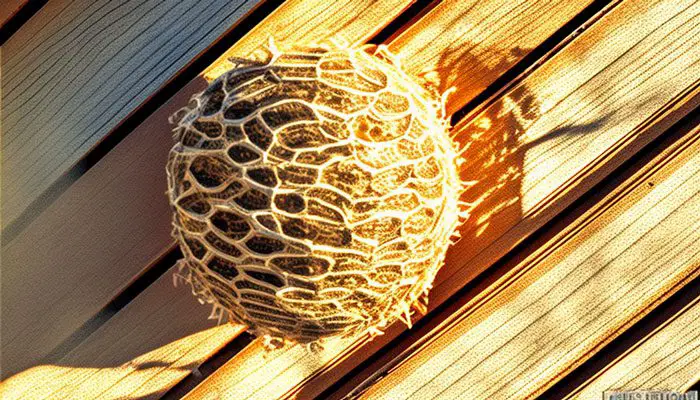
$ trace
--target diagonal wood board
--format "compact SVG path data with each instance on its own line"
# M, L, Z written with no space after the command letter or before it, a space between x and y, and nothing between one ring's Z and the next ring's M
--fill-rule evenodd
M692 244L700 242L700 128L696 127L677 143L650 163L592 209L477 298L455 313L452 321L445 322L433 339L421 346L393 371L363 394L362 399L423 399L534 398L656 306L700 274L700 250ZM679 374L678 379L690 379L693 373Z
M439 275L431 297L432 305L439 304L540 226L559 212L609 172L697 105L697 54L693 53L692 17L695 5L691 2L655 2L643 7L639 1L627 1L614 8L588 29L458 128L458 137L470 135L473 163L464 166L465 174L478 176L484 185L475 187L466 195L484 198L463 230L463 239L449 251L446 265ZM317 396L339 377L335 371L347 371L388 341L381 338L363 348L363 339L330 342L321 354L309 355L304 348L295 347L270 354L262 368L251 362L266 353L259 340L218 370L188 396L196 400L209 393L240 398L277 398L302 393L304 398ZM643 30L630 20L645 22ZM538 178L543 171L548 179ZM631 36L638 41L622 40Z
M3 141L2 146L3 177L2 184L3 207L2 227L7 227L30 204L121 121L214 41L259 4L261 0L159 1L142 1L132 0L116 2L101 0L88 3L65 1L50 1L43 7L3 45L2 74L3 97L2 108Z
M692 302L638 343L632 348L574 391L567 399L589 399L611 390L640 390L652 388L662 388L673 391L684 392L693 384L700 380L700 330L700 298Z
M5 260L9 260L4 272L4 282L17 282L21 280L35 290L26 291L9 284L5 302L7 320L13 321L4 333L8 338L19 338L3 356L8 360L24 360L26 366L36 361L30 354L45 354L95 313L147 266L172 248L170 233L170 211L166 201L164 169L162 164L153 160L165 159L171 143L167 116L188 101L188 97L205 86L203 80L196 80L181 91L82 177L8 246L5 251ZM334 34L338 28L349 42L362 42L408 5L407 1L385 2L368 2L349 1L342 3L308 3L294 10L293 5L285 4L279 11L304 16L278 22L261 24L231 50L232 54L246 54L272 35L280 40L315 41ZM551 17L548 29L528 38L528 43L534 47L580 11L587 3L570 6L568 2L560 1L553 5L533 9ZM526 53L503 59L496 68L499 72L470 80L470 88L486 87L499 75L517 62ZM496 2L458 2L461 12L454 15L454 22L469 18L479 9L494 10ZM529 24L532 17L522 12L521 17L510 20L510 28ZM401 38L403 54L409 55L415 47L404 34ZM445 36L444 19L435 19L439 29L434 31L435 38ZM344 22L341 10L358 13L355 19ZM453 104L465 104L471 97L455 96ZM443 9L457 3L447 3L435 8L436 12L444 13ZM313 10L329 17L315 18L307 10ZM50 321L40 331L34 321ZM71 316L58 319L65 309L72 310ZM476 45L479 54L490 55L485 49ZM477 68L480 59L473 57L470 62ZM33 243L46 243L45 247L36 248ZM456 42L451 48L459 48L463 42ZM224 64L219 61L209 72ZM466 36L465 41L477 40L472 36ZM488 18L481 23L492 24ZM53 280L43 279L50 274ZM285 21L296 21L293 26Z
M4 376L34 365L95 314L147 267L170 249L170 213L165 193L166 185L164 163L172 143L168 116L187 103L190 96L206 87L205 78L199 77L191 82L158 110L77 182L3 250L3 347L2 356ZM381 1L348 0L340 2L306 1L288 1L237 43L232 51L240 47L241 57L267 41L273 35L281 40L292 36L298 41L318 41L339 33L351 42L364 40L387 24L409 4L409 0ZM314 21L317 28L309 29L309 21ZM201 312L200 317L204 323L207 314ZM227 54L217 63L226 63Z
M504 91L471 114L458 128L460 140L472 140L473 160L465 170L465 176L479 175L483 182L467 195L483 199L464 233L475 245L470 248L459 246L451 251L451 261L441 275L441 286L434 291L433 302L438 304L579 196L590 186L696 105L697 82L692 82L694 59L672 60L673 52L624 65L633 58L624 51L643 53L640 43L616 43L609 52L594 43L619 37L607 31L617 31L620 38L630 31L613 23L598 29L602 21L555 54L552 59L525 74L523 82L519 78ZM480 31L477 23L464 32L449 16L455 5L445 2L394 41L391 47L411 61L422 60L410 69L415 73L431 75L434 59L415 37L430 32L450 40L449 44L434 40L434 52L459 61L459 70L482 71L471 76L453 73L458 68L438 70L432 76L443 88L454 84L460 89L448 107L453 111L466 103L531 50L515 48L520 44L530 43L535 46L585 6L556 3L545 9L521 6L502 10L490 2L468 3L452 19L466 18L491 26ZM304 395L318 393L328 386L323 381L335 373L332 367L341 361L350 365L363 357L347 352L344 342L338 345L336 354L331 352L313 361L293 348L272 363L281 374L264 389L249 376L230 387L242 387L254 397L277 396L303 390ZM133 320L147 314L177 315L176 311L201 312L196 305L174 302L156 310L152 305L155 291L168 292L160 280L91 337L92 343L108 342ZM109 244L112 252L137 271L168 249L170 242L166 232L161 243L134 238L133 231L122 233L120 244ZM112 193L117 199L112 209L96 211L91 216L104 212L104 225L124 210L119 203L119 196L133 206L133 216L157 209L137 196L149 190L142 186L123 193L117 184ZM526 38L517 27L531 22L531 11L556 16L546 30ZM269 369L254 365L261 353L255 343L237 358L243 372L247 364L260 375ZM230 336L223 335L201 341L202 359L236 334L233 329ZM97 228L81 238L95 242L97 256L105 238ZM152 220L144 219L138 233L144 238L158 229ZM65 217L84 198L77 195L62 203ZM659 85L664 75L689 65L691 69L668 80L667 88ZM167 335L192 329L174 321ZM132 172L120 181L129 185L142 185ZM610 64L590 66L584 62L597 57ZM669 49L687 49L688 44L670 41ZM161 129L155 119L142 125L157 131ZM627 17L642 15L640 9L627 8ZM670 61L667 66L654 70L657 59ZM77 227L88 226L89 217L80 221L70 221ZM109 282L116 291L125 284L117 279ZM483 38L489 29L499 31L495 38ZM496 25L512 15L521 15L502 26ZM55 227L65 229L66 220L56 219ZM616 80L618 76L625 77L619 85L602 85ZM190 370L185 369L175 378L163 382L175 382ZM71 361L79 364L81 345ZM147 170L152 161L144 160L138 166ZM563 65L578 65L574 72L564 70ZM638 98L645 93L653 93L660 98ZM136 332L132 337L137 343L145 334ZM144 379L129 373L125 381ZM124 155L142 144L134 141ZM146 385L146 389L159 393L160 387ZM664 3L654 3L658 10L665 11ZM172 372L166 367L159 376L168 376ZM182 105L189 94L179 94ZM143 251L141 243L148 243L150 250ZM92 211L88 197L83 206ZM154 173L153 186L161 185ZM610 115L602 115L601 109L611 110ZM164 219L170 219L166 210L160 215ZM85 350L85 359L90 359L91 351ZM125 386L119 385L110 390L123 390ZM484 44L468 46L472 40ZM105 182L103 177L97 176L95 182ZM505 133L502 139L491 132ZM502 17L494 19L488 17L494 13ZM117 271L127 278L129 271ZM635 68L644 71L635 77ZM302 388L301 384L311 379L310 384ZM563 90L551 94L552 87ZM94 290L105 292L105 285ZM58 246L64 246L58 234ZM141 257L132 261L131 254ZM94 375L87 383L102 375Z

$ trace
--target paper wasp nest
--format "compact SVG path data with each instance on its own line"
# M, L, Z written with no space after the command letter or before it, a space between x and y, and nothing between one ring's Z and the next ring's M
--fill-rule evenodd
M463 187L456 167L460 160L450 138L442 100L436 92L410 80L384 48L372 53L367 49L351 49L340 46L322 46L280 53L272 46L268 62L240 65L217 79L176 116L175 143L167 166L170 201L174 210L174 233L186 258L180 262L180 273L201 300L214 304L214 314L249 326L255 334L307 344L323 337L367 332L375 334L400 317L410 324L410 309L427 293L464 212L459 209L458 199Z

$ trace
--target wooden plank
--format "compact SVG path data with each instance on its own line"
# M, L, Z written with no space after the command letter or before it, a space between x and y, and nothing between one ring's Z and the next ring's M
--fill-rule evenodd
M170 226L170 211L163 193L166 189L162 164L156 160L164 160L171 145L167 116L187 101L191 94L203 88L204 80L199 80L190 84L145 122L75 183L6 248L5 282L23 282L40 294L9 284L4 316L13 326L3 331L6 337L20 337L34 351L47 353L63 336L56 331L59 321L53 322L47 329L39 330L34 320L53 320L47 316L58 315L66 308L74 310L72 317L76 322L61 320L60 325L75 329L78 321L85 321L147 265L171 248ZM372 30L365 30L370 23L380 27L409 4L406 0L383 2L368 8L364 1L348 1L330 4L319 2L301 6L295 11L292 5L284 4L279 11L302 18L274 19L259 25L250 36L253 40L243 39L209 69L207 74L215 74L232 54L247 54L270 34L279 40L316 41L311 26L330 37L341 30L350 43L365 41ZM15 350L9 350L2 354L8 360L23 360L29 365L33 362L22 345ZM462 3L454 1L441 6L461 10L460 16L469 12ZM582 2L577 9L566 7L568 19L588 3ZM343 19L347 14L340 10L359 13L360 17L349 21ZM543 40L558 27L551 24L539 39ZM410 44L398 48L403 56L409 57ZM510 20L514 24L530 24L530 20L523 18ZM547 8L548 12L560 12L562 7ZM453 48L460 48L467 42L455 42ZM496 2L482 3L490 10ZM500 73L512 64L502 63ZM322 12L329 17L314 18ZM53 277L52 282L44 279L49 274ZM104 268L114 264L120 268ZM454 98L464 102L465 97ZM35 243L43 243L38 249Z
M157 398L186 376L221 347L245 330L245 326L236 326L229 324L218 326L216 320L206 320L209 307L199 303L191 296L182 296L180 292L189 290L183 287L174 288L171 275L162 277L139 296L139 300L129 304L76 348L53 365L44 365L28 369L10 378L0 386L0 398L33 398ZM179 329L175 332L171 328L173 321L177 321ZM37 386L41 387L42 396L38 396ZM60 371L60 376L53 375Z
M479 182L465 193L464 200L477 203L461 230L463 240L450 250L431 301L441 303L467 281L472 279L579 197L616 167L700 104L700 53L697 48L700 31L695 13L700 5L693 1L656 0L642 3L638 0L629 0L622 3L512 88L456 128L456 139L469 143L468 161L462 166L463 178Z
M114 399L134 398L143 399L157 399L175 382L181 379L190 372L191 366L213 351L209 346L213 343L220 343L233 334L231 324L206 330L178 340L126 363L112 367L94 368L57 365L43 365L31 368L16 375L3 382L0 386L0 395L4 399L103 399L107 398ZM87 381L91 383L86 386L82 385ZM167 363L167 369L160 366Z
M452 86L458 90L449 98L447 106L448 115L454 113L479 94L499 77L589 5L593 1L490 1L469 0L443 2L409 29L405 31L390 44L390 50L400 56L404 67L416 75L424 77L438 86L442 93Z
M0 7L0 27L4 26L20 9L28 3L28 0L6 0L3 5L3 7Z
M161 1L130 1L116 2L101 0L85 4L80 2L50 1L3 45L2 82L4 100L2 106L3 143L2 150L3 172L3 228L16 219L22 211L125 117L216 39L258 4L261 0Z
M465 173L481 180L466 196L485 198L464 227L462 240L448 252L447 263L437 278L431 297L431 307L441 304L457 290L572 202L616 167L698 104L697 80L699 55L693 51L696 25L688 22L697 6L689 2L661 1L647 2L627 1L618 6L516 85L457 128L459 138L472 141ZM203 398L210 392L241 398L272 398L298 395L308 399L317 396L345 371L357 365L404 328L396 326L368 345L362 337L329 342L319 354L310 355L299 346L269 354L265 366L250 375L248 359L262 356L265 352L260 341L255 341L247 351L233 358L190 394L191 399ZM543 168L548 172L547 189L531 184ZM534 193L529 187L542 189Z
M96 313L146 267L167 252L172 244L170 214L167 202L164 163L172 143L168 116L186 103L191 95L207 86L205 79L200 77L192 81L93 167L13 241L4 250L3 278L2 371L6 376L33 365ZM244 57L252 49L267 42L271 27L277 27L276 38L294 38L298 41L319 41L339 33L350 41L362 41L388 23L409 4L410 0L374 2L366 0L335 1L287 1L233 47L231 53ZM226 54L213 65L225 62ZM315 29L309 29L310 20L315 22ZM173 333L180 329L177 325L171 325ZM283 29L278 21L284 21Z
M113 398L136 397L147 395L162 394L222 347L245 330L245 326L226 324L218 326L217 320L208 319L210 306L201 304L191 296L182 296L190 293L190 288L181 285L175 287L171 274L166 274L140 294L138 301L133 301L78 346L59 361L59 365L72 366L109 367L128 364L131 368L120 375L111 370L105 377L100 374L73 380L69 387L65 387L56 393L57 397L73 394L77 397ZM176 342L182 354L170 350ZM141 365L147 365L150 370L148 375ZM171 327L175 322L179 329L175 332ZM186 341L181 338L192 338Z
M699 297L659 327L597 374L574 391L567 399L590 399L598 397L605 391L616 390L638 390L661 389L682 392L687 391L691 385L698 381L700 368L700 299Z
M159 111L121 144L98 165L76 183L11 245L8 251L11 260L21 263L22 271L30 269L36 274L35 279L41 280L42 270L55 264L72 266L73 270L65 271L71 285L76 285L75 277L84 269L91 269L98 265L119 262L122 267L105 275L88 272L93 275L86 280L105 279L94 286L100 294L114 294L146 264L160 256L172 243L169 234L169 209L161 194L164 188L160 164L152 161L167 153L169 141L162 140L166 133L160 136L153 133L167 130L166 118L178 105L186 103L186 96L200 88L192 86L183 91L167 106ZM340 12L336 17L320 21L312 19L314 14L306 13L295 30L282 30L287 21L261 25L256 32L259 37L273 35L281 40L302 40L312 26L334 32L331 28L343 25ZM382 21L381 16L386 9L399 10L396 4L388 3L382 8L374 7L366 10L363 19L371 21ZM356 31L364 26L360 23L343 27L350 42L366 39L366 32ZM248 54L259 42L248 41L235 47L238 54ZM339 3L337 9L357 9L358 5L353 3ZM75 234L69 237L49 234L54 230L61 232L74 230ZM541 32L540 41L556 29L557 25L548 25L548 30ZM54 281L48 294L61 293L61 286ZM576 11L569 7L564 15L568 18L586 4L582 3ZM522 17L511 23L522 25L530 22ZM36 251L33 243L46 243L43 250ZM94 308L76 316L85 320ZM113 220L130 221L115 227ZM552 7L548 12L559 13L561 7ZM78 247L89 250L77 253L72 250ZM75 308L82 299L71 299ZM404 44L402 54L412 47ZM506 69L511 64L503 63L500 68ZM454 47L460 47L466 42L457 42ZM74 291L74 286L68 286L67 290ZM144 219L144 209L149 217ZM91 297L83 293L83 299ZM484 86L489 82L485 81L480 84ZM38 309L46 308L37 304ZM54 304L60 308L64 304ZM226 65L221 62L214 65Z
M551 240L483 294L455 313L455 319L444 324L439 334L418 349L405 361L360 397L368 399L425 399L490 398L494 396L506 398L534 398L687 283L700 275L700 252L696 245L700 240L700 128L696 128L676 145L666 151L564 231Z

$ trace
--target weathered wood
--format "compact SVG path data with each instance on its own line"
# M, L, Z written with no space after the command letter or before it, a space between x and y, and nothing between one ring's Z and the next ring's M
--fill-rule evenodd
M260 0L212 1L128 1L116 2L101 0L88 3L61 1L49 2L3 45L2 72L3 99L2 106L3 141L2 146L3 176L2 185L3 207L3 228L16 219L23 210L135 108L261 1Z
M14 328L6 328L5 337L13 338L23 331L22 340L35 351L45 354L68 333L57 333L56 326L78 327L77 321L85 321L147 265L172 247L170 232L170 213L165 196L165 180L161 160L165 159L171 143L167 116L185 103L191 94L204 88L201 80L187 86L85 174L6 248L7 271L3 279L7 282L24 281L38 292L21 290L19 285L8 294L6 318ZM374 30L366 30L369 23L378 28L408 5L408 1L382 2L366 8L365 2L350 1L342 3L309 3L295 11L285 4L281 9L304 18L289 18L279 22L261 24L248 36L256 40L244 39L209 69L210 74L232 54L244 55L267 40L272 31L279 40L318 41L321 37L312 35L311 25L329 37L342 28L343 35L350 43L365 40ZM57 320L41 330L32 322L39 319L53 321L52 315L60 315L64 308L72 309L75 322ZM10 360L14 357L31 362L20 345L15 352L11 350L3 356ZM360 13L360 17L350 21L341 19L348 14L338 10ZM327 18L313 18L312 6L320 13L328 7ZM396 49L406 57L411 46L407 45ZM512 20L518 24L530 23L527 18ZM501 73L512 64L504 63L500 67ZM32 298L31 305L26 306L26 298ZM552 25L546 33L554 31L557 27ZM43 279L49 274L54 278L50 281ZM35 247L34 243L44 243L40 248ZM570 8L568 18L575 14ZM457 42L455 46L462 46L465 42Z
M27 0L6 0L0 8L0 28L4 25L29 1Z
M390 50L400 56L405 69L436 84L442 93L452 86L458 89L450 96L447 106L448 115L454 113L480 93L506 71L514 65L591 3L593 1L490 1L469 0L442 2L423 18L391 42Z
M592 399L608 390L648 390L654 388L684 392L698 380L698 371L700 371L700 305L700 298L695 300L614 361L607 367L575 390L567 399Z
M563 209L698 104L698 54L693 52L697 24L690 23L695 6L690 2L663 1L628 1L617 7L509 90L457 128L457 138L471 143L463 176L482 181L465 195L472 200L483 199L463 229L463 239L449 251L446 265L438 276L431 298L431 307L438 305ZM330 342L320 354L310 355L299 346L268 355L268 362L253 375L247 374L248 358L262 357L263 348L259 340L218 370L189 396L193 399L203 398L210 391L238 398L267 398L288 396L302 392L304 398L318 396L337 376L338 369L346 371L368 357L375 343L363 348L362 338ZM397 335L401 329L393 329L384 336ZM386 343L387 338L381 337L374 342Z
M190 96L206 87L206 81L201 77L194 80L158 110L84 175L6 248L3 255L3 344L2 359L4 376L33 365L96 313L150 264L161 257L172 245L170 214L166 196L165 161L172 142L168 116L188 102ZM319 41L339 33L350 41L361 41L380 29L410 4L410 0L381 1L351 0L333 2L319 1L288 1L244 37L213 65L220 65L230 53L243 57L252 49L267 43L270 27L277 27L276 37L292 37L299 41ZM187 321L177 320L168 326L173 334L186 333ZM309 20L315 21L315 29L310 29ZM91 358L81 360L89 366Z
M365 399L488 398L494 396L506 398L534 398L566 373L581 363L700 273L700 253L696 245L700 239L700 128L696 127L679 142L663 153L517 267L480 296L455 313L452 321L446 323L440 333L362 395Z
M34 391L38 385L45 398L157 398L190 373L215 352L246 329L244 326L224 325L216 327L217 321L207 319L208 306L200 304L191 296L181 296L181 291L190 292L186 287L175 288L170 275L162 277L139 296L139 301L132 302L72 351L53 365L42 365L22 372L12 377L0 386L0 395L3 399L40 398ZM178 331L171 330L173 321L177 321Z

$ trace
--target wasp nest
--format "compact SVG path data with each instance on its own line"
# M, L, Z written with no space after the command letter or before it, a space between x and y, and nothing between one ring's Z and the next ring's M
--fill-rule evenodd
M175 140L167 166L170 201L174 211L174 234L186 257L180 262L180 276L189 282L199 298L214 305L214 313L248 325L255 334L308 344L326 336L343 336L364 332L375 334L399 318L410 324L410 310L429 289L460 219L465 216L457 202L462 189L457 167L460 160L449 136L442 100L436 92L411 80L383 47L377 51L339 46L321 46L280 53L272 46L267 62L239 65L218 78L176 117Z

